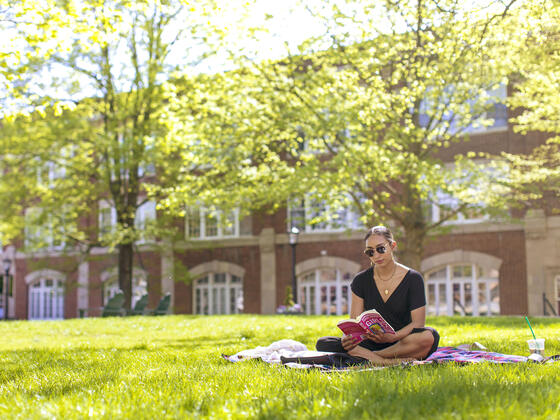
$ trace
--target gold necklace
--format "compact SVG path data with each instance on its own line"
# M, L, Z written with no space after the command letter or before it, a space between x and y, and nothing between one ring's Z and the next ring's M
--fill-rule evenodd
M380 280L380 281L384 282L384 283L389 281L392 280L392 279L395 274L397 266L397 264L394 264L394 269L391 275L387 280L383 280L379 274L377 274L377 276ZM388 287L387 289L386 287L384 291L385 295L388 295L389 291ZM375 272L374 273L375 275Z

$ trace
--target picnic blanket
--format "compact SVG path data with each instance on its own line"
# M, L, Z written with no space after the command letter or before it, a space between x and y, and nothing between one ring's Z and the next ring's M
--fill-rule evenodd
M362 363L356 363L356 359L342 353L332 353L313 351L308 350L304 344L293 340L286 339L275 342L268 346L260 346L253 349L244 350L232 355L221 355L224 359L234 363L252 359L258 359L268 363L282 365L287 367L305 369L314 368L326 371L339 370L371 370L384 368ZM432 364L440 364L452 362L463 364L469 364L485 362L500 364L528 362L535 361L528 357L516 355L511 355L479 350L470 350L470 345L463 345L456 347L440 347L426 359L421 361L405 362L400 366L408 366ZM542 362L550 362L560 360L559 356L553 356L543 360Z

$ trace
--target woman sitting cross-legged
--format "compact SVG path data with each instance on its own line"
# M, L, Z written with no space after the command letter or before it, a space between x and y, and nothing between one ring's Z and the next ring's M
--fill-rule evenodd
M365 237L366 247L364 253L370 258L372 267L357 274L351 284L352 295L351 310L351 318L357 318L363 311L376 309L395 330L396 334L379 332L367 334L367 339L357 343L351 336L319 338L316 345L317 351L334 352L345 352L359 360L366 359L376 365L390 365L412 360L425 359L436 350L439 342L439 336L436 330L425 326L425 307L426 303L423 277L420 273L397 262L393 254L397 246L389 229L383 226L377 226L370 229Z

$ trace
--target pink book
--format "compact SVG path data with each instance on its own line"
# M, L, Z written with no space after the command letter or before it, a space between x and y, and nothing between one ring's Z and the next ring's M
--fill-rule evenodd
M363 312L355 319L344 320L337 323L337 326L342 330L345 335L349 335L361 341L366 338L365 334L368 330L372 332L379 331L392 334L397 334L394 330L380 314L374 309Z

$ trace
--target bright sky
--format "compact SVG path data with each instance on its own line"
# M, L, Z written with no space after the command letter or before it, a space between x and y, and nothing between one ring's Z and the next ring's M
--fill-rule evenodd
M312 36L325 34L324 20L313 17L309 10L320 10L322 16L332 16L328 21L332 32L334 19L330 10L324 8L336 1L340 7L346 9L345 14L355 14L356 21L369 20L368 29L361 22L339 28L338 30L352 32L359 37L364 35L361 31L365 29L365 37L372 36L371 30L383 31L383 27L388 25L387 17L379 14L365 3L363 7L355 8L359 2L347 4L345 0L332 0L328 2L320 0L218 0L221 6L218 14L212 13L211 24L228 29L227 47L242 51L251 58L258 59L280 58L289 52L297 53L297 45ZM184 57L189 45L185 43L176 43L174 53L170 56L188 73L206 72L210 73L222 71L232 67L228 60L227 48L221 47L215 54L196 67L190 67ZM0 40L0 57L9 60L10 56L2 56L3 51L12 54L18 50L18 44L14 42L8 34L4 33ZM52 77L60 76L64 78L64 74L55 66L47 74L41 75L41 80L48 80ZM266 27L266 32L261 30L253 37L247 36L246 29L251 28ZM78 96L92 96L92 91L88 92L84 83ZM475 4L486 3L491 0L474 0L469 6L475 8ZM251 3L250 9L242 7L242 3ZM32 11L25 17L30 20L34 17ZM170 28L171 33L176 32L180 26ZM189 14L182 21L193 18L193 13ZM127 72L127 63L123 64L123 71ZM72 35L68 33L67 39L71 39ZM201 3L194 1L194 6ZM375 5L374 0L370 5ZM182 0L187 4L187 0Z

